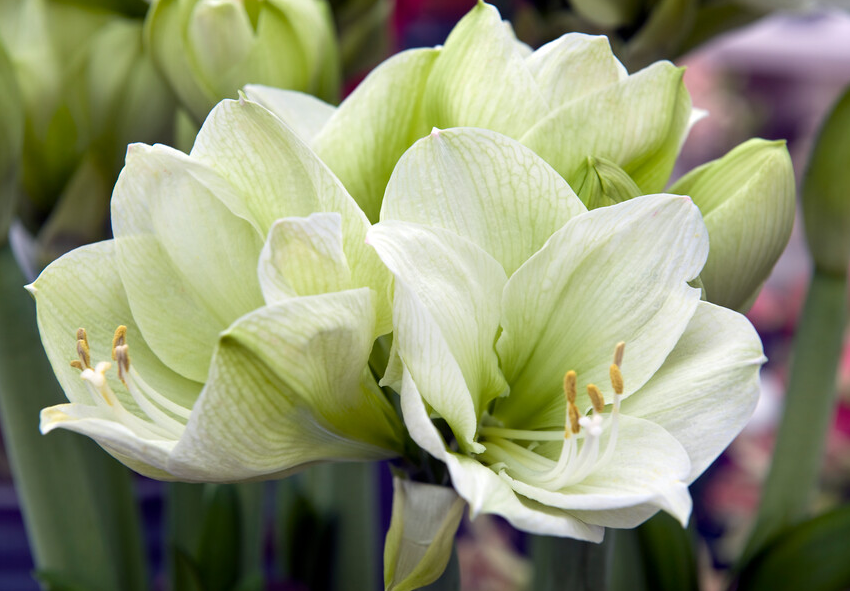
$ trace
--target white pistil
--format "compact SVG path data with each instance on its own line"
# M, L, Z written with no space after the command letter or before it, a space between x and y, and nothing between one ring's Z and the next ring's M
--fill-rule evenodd
M499 473L504 472L528 483L552 491L557 491L584 480L595 468L609 461L615 450L618 432L620 404L623 392L623 379L620 370L625 344L621 342L615 348L614 359L609 372L614 395L611 411L607 418L603 416L605 402L601 391L594 384L588 384L587 388L593 411L591 416L581 416L576 406L576 372L568 371L564 379L564 392L566 400L565 428L563 432L510 429L488 426L481 427L479 433L487 438L487 450L484 455L494 461L490 467ZM563 442L557 462L530 451L542 441L555 441L563 437ZM606 425L610 427L608 439L604 452L600 455L601 439ZM513 443L510 439L532 441L530 445L526 447Z

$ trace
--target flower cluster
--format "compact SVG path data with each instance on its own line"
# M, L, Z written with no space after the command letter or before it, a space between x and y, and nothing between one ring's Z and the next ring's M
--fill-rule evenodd
M453 487L475 513L497 513L525 531L600 541L604 527L633 527L663 509L685 524L692 508L687 488L744 426L758 398L762 343L741 314L705 300L695 283L712 254L698 196L706 195L727 224L729 208L746 203L739 215L772 217L740 259L759 257L759 285L784 241L789 170L783 146L759 144L695 172L681 182L694 190L694 198L661 192L694 114L678 68L660 62L629 77L602 38L570 34L532 53L514 39L493 8L480 3L456 28L443 48L408 51L384 63L337 109L300 93L253 86L241 100L220 102L206 120L189 155L163 146L132 145L111 202L114 239L78 249L53 263L32 286L45 348L71 403L43 410L42 431L66 428L88 435L126 464L153 477L194 481L226 481L279 477L314 462L381 459L405 454L411 441L448 467ZM769 178L775 191L765 198L757 182L729 190L726 166L740 172L743 162L755 163L752 178ZM728 280L717 270L711 281Z

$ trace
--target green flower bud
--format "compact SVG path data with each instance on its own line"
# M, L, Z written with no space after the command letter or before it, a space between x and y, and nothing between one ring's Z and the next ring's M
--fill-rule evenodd
M671 187L670 192L690 196L700 209L709 233L710 253L701 275L708 300L731 309L744 310L750 306L790 238L795 212L795 185L792 164L784 141L771 141L752 139L738 146L721 158L694 169Z
M588 157L583 171L577 175L580 180L574 184L576 193L588 209L594 209L619 203L635 197L641 194L641 190L628 174L616 164L603 158Z
M385 589L389 591L404 591L418 589L435 581L443 573L450 559L455 537L466 503L452 488L411 481L395 477L392 516L385 543L384 566Z
M850 168L850 87L836 104L821 130L807 169L802 194L803 215L808 243L816 268L831 274L846 274L850 255Z
M251 82L307 92L331 101L337 98L339 83L339 58L329 11L324 3L317 0L157 0L152 7L146 20L146 38L151 55L179 98L199 125L213 106L222 98L235 98L239 88Z

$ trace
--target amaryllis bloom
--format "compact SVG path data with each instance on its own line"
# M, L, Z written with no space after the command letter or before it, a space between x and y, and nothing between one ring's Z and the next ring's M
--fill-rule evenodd
M692 509L688 486L740 432L757 402L759 366L764 362L760 340L749 322L740 314L700 300L700 290L688 285L701 271L708 253L708 236L698 209L687 196L645 195L588 212L561 176L531 150L504 136L482 129L434 130L404 155L390 179L379 223L368 232L368 240L395 276L393 314L395 355L384 379L400 392L404 421L414 441L447 464L455 490L470 504L472 514L493 513L530 532L600 541L605 527L634 527L662 509L685 524Z
M131 145L111 202L114 239L76 249L49 266L30 288L36 300L39 326L47 354L70 403L43 410L41 431L64 428L90 436L119 460L141 473L158 478L192 481L228 481L277 477L317 461L381 459L398 454L401 426L392 406L379 389L367 364L375 337L389 331L388 272L364 241L369 222L336 178L295 134L266 109L248 101L223 101L211 112L189 155L164 146Z

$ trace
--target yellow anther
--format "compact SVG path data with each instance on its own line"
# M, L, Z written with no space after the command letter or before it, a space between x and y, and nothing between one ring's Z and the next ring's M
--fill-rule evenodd
M112 359L116 361L116 348L121 346L125 344L126 340L126 326L120 325L116 330L114 334L112 345Z
M615 348L614 359L613 363L618 366L618 367L622 365L623 357L624 354L625 342L621 341L616 344Z
M593 384L587 384L587 391L591 401L593 408L595 412L599 413L603 412L605 404L604 398L601 392L598 387Z
M77 339L76 351L79 358L80 363L83 368L91 368L91 360L89 348L87 340L85 338ZM85 337L85 333L83 331L83 337ZM80 333L78 330L78 337Z
M564 375L564 385L563 385L565 396L570 404L575 404L577 393L577 380L576 371L570 370Z
M86 329L82 328L78 328L76 335L77 340L81 340L86 342L88 345Z
M577 407L574 403L570 402L568 412L569 412L570 426L573 434L578 434L581 428L579 422L581 416Z
M79 370L83 370L84 368L80 360L74 360L70 362L70 366L74 368Z
M616 364L611 364L609 371L611 383L615 394L619 395L623 394L624 389L624 385L623 378L618 365Z

